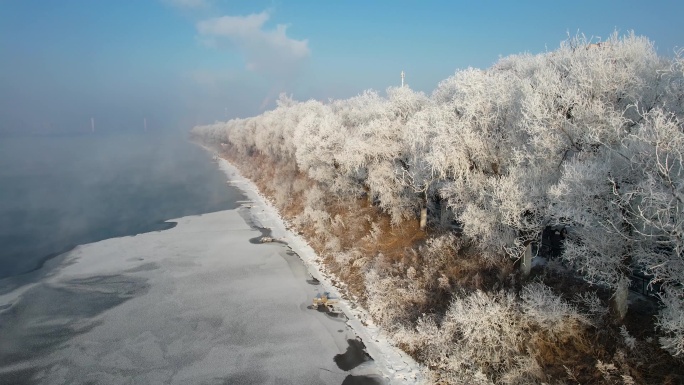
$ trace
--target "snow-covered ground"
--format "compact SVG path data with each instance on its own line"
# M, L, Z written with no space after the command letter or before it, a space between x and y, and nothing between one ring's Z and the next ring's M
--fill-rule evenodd
M406 355L391 346L362 310L345 301L338 305L345 314L320 312L309 308L315 295L326 291L338 294L325 275L319 273L316 255L303 239L288 231L275 209L259 196L255 187L222 159L219 163L233 184L241 188L249 198L240 209L180 218L172 229L107 240L80 246L48 263L36 280L0 297L0 383L76 384L91 383L114 384L334 384L419 383L419 367ZM271 236L288 244L248 242L263 235L248 222L271 230ZM363 341L373 361L363 355L358 340Z

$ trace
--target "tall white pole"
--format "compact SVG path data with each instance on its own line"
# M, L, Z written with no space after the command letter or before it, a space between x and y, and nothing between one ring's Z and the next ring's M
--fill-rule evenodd
M404 87L404 83L405 75L404 71L402 69L401 76L401 85L402 89Z

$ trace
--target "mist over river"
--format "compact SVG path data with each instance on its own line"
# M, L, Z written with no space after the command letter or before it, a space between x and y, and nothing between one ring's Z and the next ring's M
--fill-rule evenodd
M240 194L236 189L227 187L225 175L210 163L211 154L188 142L183 135L118 133L110 135L103 134L42 137L0 137L0 255L0 279L27 272L39 266L46 257L77 245L114 237L141 233L165 228L162 222L168 219L234 208Z

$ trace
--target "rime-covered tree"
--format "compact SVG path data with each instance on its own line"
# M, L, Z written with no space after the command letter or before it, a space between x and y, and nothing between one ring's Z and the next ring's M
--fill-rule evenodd
M299 170L318 185L303 199L318 204L308 212L326 218L319 204L323 197L353 198L365 194L397 224L427 210L439 201L462 226L464 236L484 256L493 259L521 257L547 225L565 225L569 230L561 258L586 280L613 290L617 299L624 299L630 272L641 269L652 276L652 283L662 285L664 308L658 321L663 334L663 346L675 355L684 354L684 293L681 285L684 278L682 212L682 162L684 106L684 63L679 53L673 58L659 57L649 39L630 34L621 37L616 34L599 43L580 36L566 40L558 49L536 55L524 54L501 58L491 69L464 69L441 82L429 97L406 87L388 89L384 96L370 90L347 100L297 102L282 94L276 109L255 117L193 128L193 134L226 147L239 158L267 160L285 170ZM626 308L617 306L619 316Z

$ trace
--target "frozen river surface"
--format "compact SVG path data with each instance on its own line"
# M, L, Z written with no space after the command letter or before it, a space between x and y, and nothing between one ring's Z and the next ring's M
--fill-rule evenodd
M0 296L0 359L0 383L79 384L361 384L383 383L374 362L365 354L342 314L320 312L307 308L321 288L313 283L298 256L283 244L249 242L262 235L259 230L249 226L243 217L250 218L249 206L237 209L181 218L173 229L105 240L81 246L49 262L47 277Z

